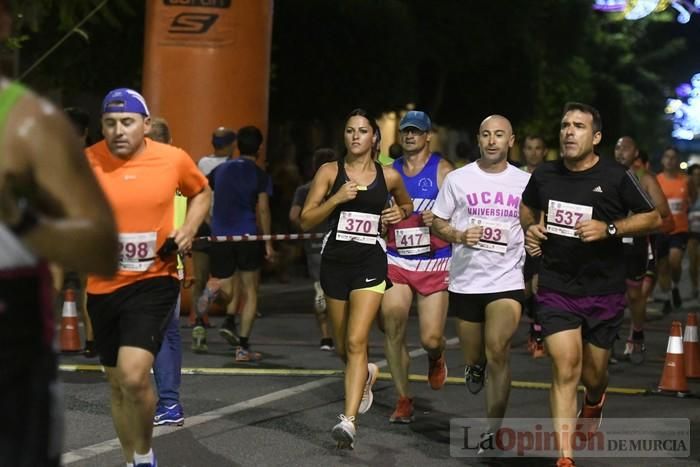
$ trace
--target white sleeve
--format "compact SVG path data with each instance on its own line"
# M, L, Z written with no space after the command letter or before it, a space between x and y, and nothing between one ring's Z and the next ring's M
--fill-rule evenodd
M451 178L452 172L446 176L440 189L432 211L434 215L443 219L447 220L451 219L455 209L456 199L454 193L452 177Z

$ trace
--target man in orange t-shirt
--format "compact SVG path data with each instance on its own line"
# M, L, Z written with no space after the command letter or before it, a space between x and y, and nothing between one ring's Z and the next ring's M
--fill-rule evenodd
M114 211L120 243L119 269L113 277L90 276L88 280L88 310L94 327L96 347L110 383L113 420L128 465L157 466L151 447L152 425L155 408L155 398L149 373L162 342L164 329L175 308L179 291L175 250L182 253L190 250L194 234L207 213L211 200L211 191L206 180L187 153L175 147L153 141L144 135L150 130L149 112L143 96L132 90L121 88L108 93L102 104L102 131L104 140L86 149L86 155ZM174 196L176 189L189 199L189 208L183 227L173 230Z
M696 195L694 187L689 181L688 176L680 171L678 152L676 148L670 147L664 151L662 158L663 172L657 175L657 179L668 201L675 227L669 234L662 234L658 236L656 244L657 254L658 281L665 302L663 312L667 313L681 308L682 302L678 287L682 272L682 259L687 245L689 228L688 217L689 206L694 203ZM671 289L671 298L667 296Z

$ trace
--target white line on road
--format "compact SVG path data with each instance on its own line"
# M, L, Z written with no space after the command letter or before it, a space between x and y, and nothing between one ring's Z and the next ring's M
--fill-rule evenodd
M313 390L336 381L338 378L326 377L319 380L284 389L261 396L190 417L186 418L186 425L179 427L154 427L153 437L159 437L206 423L247 410L254 408L276 401L298 395L307 391ZM62 465L66 466L84 460L90 459L109 452L121 449L118 438L108 440L62 454ZM421 348L408 352L411 359L427 353ZM376 362L378 367L382 368L387 365L386 359ZM448 339L446 344L451 345L458 342L457 338Z

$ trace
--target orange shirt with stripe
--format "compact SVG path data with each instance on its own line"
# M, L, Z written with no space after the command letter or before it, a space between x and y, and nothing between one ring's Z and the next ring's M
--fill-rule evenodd
M688 232L689 228L688 217L688 213L690 202L690 194L688 188L688 176L680 172L676 177L669 177L663 173L657 174L657 180L663 192L667 199L672 215L676 227L669 233L672 234Z
M146 138L144 151L125 161L111 154L104 140L86 149L87 158L112 208L120 235L147 232L156 232L155 252L159 249L173 230L174 207L174 194L177 189L186 197L193 197L208 185L206 177L201 173L189 155L181 149ZM88 279L87 291L92 294L103 294L112 292L122 287L144 279L165 276L178 277L176 255L163 262L156 254L156 258L146 271L134 271L119 269L115 276L108 278L91 275Z

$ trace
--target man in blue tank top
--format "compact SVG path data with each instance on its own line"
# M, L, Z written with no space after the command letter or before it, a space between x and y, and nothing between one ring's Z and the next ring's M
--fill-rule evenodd
M432 124L429 116L423 111L409 111L399 123L400 139L403 155L393 163L393 168L400 173L407 190L413 201L413 212L407 219L389 226L387 242L388 277L394 286L385 292L382 302L382 317L385 336L385 350L394 383L399 397L395 410L390 417L391 423L410 423L413 419L413 402L409 390L408 374L410 361L405 341L408 317L414 293L418 295L418 310L421 344L428 354L429 362L428 380L431 388L436 390L442 388L447 376L447 368L444 356L445 341L443 336L448 300L449 265L451 257L451 245L429 233L432 222L432 208L444 178L453 168L451 163L430 151Z

